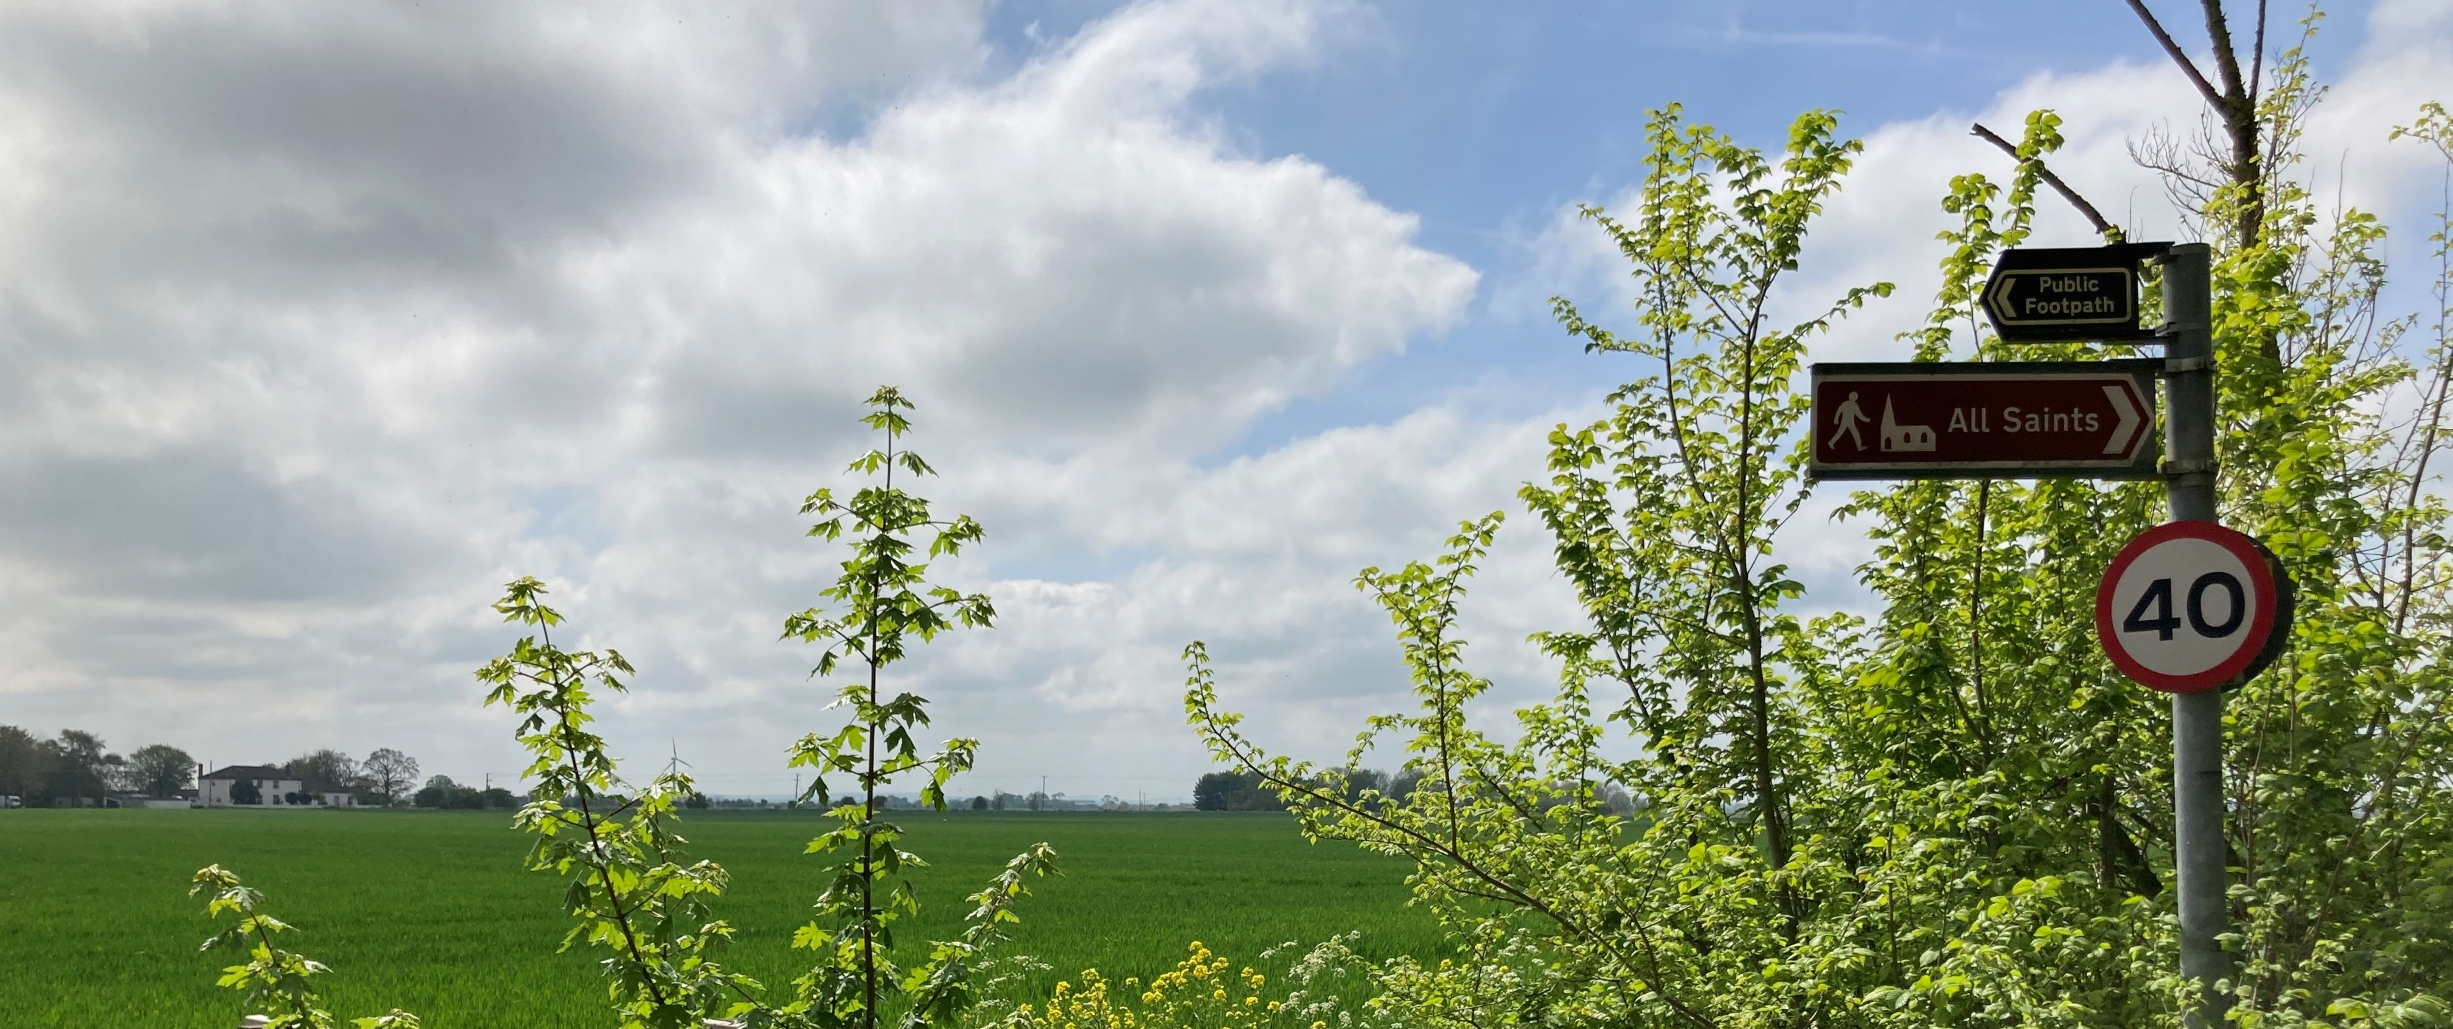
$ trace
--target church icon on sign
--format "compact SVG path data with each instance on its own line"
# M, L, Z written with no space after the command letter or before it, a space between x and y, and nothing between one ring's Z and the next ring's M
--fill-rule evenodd
M1896 423L1890 397L1885 395L1884 412L1881 420L1879 449L1883 452L1932 452L1937 449L1934 431L1930 426L1916 425L1900 425Z

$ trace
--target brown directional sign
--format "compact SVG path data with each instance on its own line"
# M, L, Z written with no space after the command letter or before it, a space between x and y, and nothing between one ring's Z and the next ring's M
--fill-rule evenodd
M1809 474L1818 479L2005 478L2151 478L2157 475L2156 377L2160 360L2122 360L2090 362L1888 363L1816 364L1811 374L1812 446Z
M2141 262L2166 250L2167 244L2124 244L2091 248L2038 248L2005 250L1984 289L1981 303L2000 337L2011 342L2153 339L2155 330L2141 328L2139 289Z

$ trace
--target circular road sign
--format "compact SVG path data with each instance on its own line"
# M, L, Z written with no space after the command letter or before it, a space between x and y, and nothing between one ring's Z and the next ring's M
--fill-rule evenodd
M2289 632L2293 601L2291 585L2275 558L2252 537L2207 521L2180 521L2163 525L2137 536L2115 557L2099 585L2095 616L2099 641L2111 661L2128 677L2159 692L2188 693L2243 683L2272 661Z

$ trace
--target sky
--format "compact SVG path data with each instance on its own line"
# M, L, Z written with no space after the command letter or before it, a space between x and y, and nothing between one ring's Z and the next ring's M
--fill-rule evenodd
M635 774L679 756L712 794L784 794L790 741L841 724L811 646L778 638L786 615L820 603L844 548L805 537L799 502L817 487L856 488L863 398L892 382L918 403L911 444L941 472L915 490L986 525L986 541L931 574L995 598L996 626L940 638L886 678L933 701L931 735L979 738L980 765L954 788L1178 801L1211 764L1182 718L1183 646L1206 641L1227 703L1275 750L1335 759L1370 715L1405 706L1405 674L1387 619L1352 584L1359 569L1430 558L1458 522L1498 509L1513 514L1463 613L1471 665L1496 683L1486 719L1550 692L1557 673L1523 639L1577 618L1516 488L1541 476L1546 433L1594 418L1623 368L1579 349L1546 314L1557 294L1608 320L1629 318L1618 259L1576 205L1632 206L1646 111L1672 104L1754 146L1776 146L1799 111L1831 107L1866 149L1779 296L1788 313L1876 279L1900 289L1816 344L1816 361L1894 358L1936 283L1938 198L1952 174L2009 170L1968 123L2014 135L2026 110L2057 109L2069 142L2054 167L2139 239L2187 231L2125 142L2197 120L2198 100L2121 4L1307 2L1228 0L735 4L77 2L0 4L0 724L95 731L116 751L169 742L216 766L391 746L460 781L511 780L525 761L471 672L522 634L489 610L504 581L535 574L569 621L558 643L621 650L639 671L599 724ZM2310 180L2393 227L2389 256L2419 257L2444 181L2430 151L2385 137L2453 83L2453 3L2381 0L2335 8L2309 50L2331 92L2308 139ZM1852 573L1868 549L1826 491L1779 543L1817 609L1864 607ZM2085 226L2048 200L2038 244L2085 245Z

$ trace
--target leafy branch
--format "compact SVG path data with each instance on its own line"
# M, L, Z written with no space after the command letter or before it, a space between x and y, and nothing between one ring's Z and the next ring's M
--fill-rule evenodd
M526 867L568 877L563 907L576 921L561 943L564 951L582 942L610 949L603 966L609 998L625 1029L693 1029L708 1018L737 1018L752 1026L769 1025L772 1015L756 1003L757 981L725 970L712 959L734 936L729 924L713 918L706 903L724 892L729 877L712 861L683 864L674 808L694 791L688 776L671 770L628 797L603 738L588 730L593 688L622 693L634 668L616 651L562 651L549 634L563 618L540 601L547 588L531 576L511 582L495 608L509 620L539 629L476 673L491 688L485 703L505 705L523 716L517 738L534 758L526 771L535 799L518 814L515 824L536 836Z
M330 971L325 965L277 946L276 935L294 928L262 910L263 894L243 884L240 876L215 864L194 873L189 896L210 892L205 916L218 920L223 914L238 914L238 919L203 942L201 950L227 949L243 952L249 960L226 967L215 985L245 992L249 1009L267 1013L266 1029L332 1029L333 1019L310 980ZM359 1029L418 1029L417 1017L396 1009L384 1015L356 1019L351 1023Z
M907 872L926 863L899 845L904 829L880 816L880 790L909 772L921 774L921 803L942 813L947 781L973 766L979 742L952 738L931 756L921 754L915 733L929 723L926 698L908 691L884 695L885 668L905 657L912 641L925 643L954 628L988 628L996 615L991 597L930 583L915 540L927 536L926 559L954 556L983 538L983 527L967 515L938 519L928 501L895 486L895 472L933 476L933 467L900 443L911 428L911 402L892 386L874 392L862 422L883 436L883 445L852 461L847 471L879 477L844 500L827 487L810 494L800 511L819 518L806 535L831 542L852 539L837 581L819 594L827 603L787 617L783 636L823 647L811 677L832 676L848 665L854 673L836 691L836 706L850 708L852 718L832 735L807 734L792 747L791 764L818 772L799 799L826 805L837 826L809 842L806 853L845 855L833 865L833 878L816 903L818 917L795 932L794 946L820 952L820 962L795 982L797 997L784 1013L821 1026L875 1029L888 1002L900 1003L902 1025L948 1021L977 1002L967 980L981 950L1002 939L994 927L1013 918L1009 905L1022 894L1019 876L1052 872L1055 854L1044 842L1016 857L989 890L975 896L974 926L958 941L936 943L922 962L906 972L893 964L895 922L919 910ZM837 793L830 777L848 777L850 788Z

